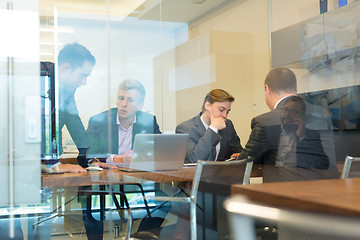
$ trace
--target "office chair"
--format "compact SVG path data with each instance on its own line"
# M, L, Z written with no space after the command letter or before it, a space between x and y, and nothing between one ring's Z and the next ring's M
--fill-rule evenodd
M346 156L345 161L342 172L341 177L342 179L352 177L360 177L360 157L358 157Z
M253 164L253 158L249 158L240 160L236 160L227 162L221 161L206 161L198 160L196 169L192 184L191 190L189 196L185 191L181 191L187 196L185 197L177 197L159 198L155 197L156 200L169 201L181 202L190 204L190 228L191 240L197 240L197 216L196 211L199 206L197 203L197 199L198 193L199 188L205 191L210 190L218 186L219 191L225 188L220 186L228 186L227 190L222 191L229 191L222 194L230 195L230 186L235 183L242 184L249 184L251 172Z
M360 219L342 216L334 216L323 214L285 210L280 208L266 207L262 205L258 205L249 201L243 196L235 196L226 200L224 204L226 210L227 210L231 225L233 235L233 239L240 240L252 240L259 239L256 235L256 229L255 225L260 222L264 222L277 225L277 240L334 240L336 239L347 240L359 239L360 233Z

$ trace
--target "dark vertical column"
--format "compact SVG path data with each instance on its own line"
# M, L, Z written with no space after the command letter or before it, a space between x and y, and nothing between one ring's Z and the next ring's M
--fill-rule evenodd
M320 14L326 13L327 12L327 8L328 2L327 0L320 0Z

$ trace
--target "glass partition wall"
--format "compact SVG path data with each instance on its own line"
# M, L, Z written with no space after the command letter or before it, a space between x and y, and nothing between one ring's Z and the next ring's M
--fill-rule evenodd
M174 1L170 0L105 0L101 1L51 0L8 0L0 3L0 30L3 34L0 40L1 111L3 116L0 121L1 190L0 203L1 238L26 239L86 239L92 236L111 240L118 234L125 234L125 227L129 214L125 211L116 211L118 201L123 207L128 199L134 220L133 232L137 231L147 213L139 186L143 188L150 210L158 206L149 196L172 195L179 187L170 180L161 183L141 177L123 176L116 169L83 173L44 174L53 171L76 171L80 169L65 164L79 165L77 157L88 153L84 167L88 166L88 160L95 158L112 163L116 160L110 154L119 155L129 150L121 147L123 143L132 150L132 142L118 136L126 133L129 128L120 129L122 119L132 119L130 135L145 116L150 117L150 129L144 127L139 133L154 133L173 134L178 125L201 114L205 95L214 89L223 89L232 95L235 99L226 110L226 117L230 119L244 148L251 132L251 119L269 110L264 99L264 79L278 57L286 50L284 45L274 39L276 32L297 23L320 15L318 1L302 1L302 5L296 6L280 0L265 1L207 0ZM318 94L312 94L305 87L324 83L323 79L318 79L316 73L295 67L291 59L276 65L290 67L297 74L299 92L313 100ZM166 219L162 225L169 228L161 232L163 239L168 239L175 234L179 216L168 209L160 209L162 213L154 212L156 217ZM327 31L340 25L333 26L325 16L321 22L308 22L306 34L316 40L317 32L323 33L323 28L316 26L331 25ZM336 108L332 119L341 119L345 121L332 122L339 128L358 129L354 120L341 118L341 108ZM353 79L358 79L357 52L351 55ZM127 84L143 85L145 94L139 90L129 95L133 89L124 89L124 79ZM351 23L352 44L358 38L356 21ZM335 66L327 60L316 58L325 70ZM290 45L290 49L300 52L304 38L299 38L300 45ZM346 98L356 99L358 89L354 89ZM332 160L334 169L339 157ZM327 90L335 87L326 83ZM313 89L322 91L325 87L318 87ZM350 48L355 51L359 43ZM86 209L91 209L92 219ZM293 37L286 35L282 40ZM182 207L171 205L178 210ZM136 112L135 123L132 117ZM288 16L286 11L294 13ZM277 43L277 52L273 49ZM306 41L311 45L311 38Z

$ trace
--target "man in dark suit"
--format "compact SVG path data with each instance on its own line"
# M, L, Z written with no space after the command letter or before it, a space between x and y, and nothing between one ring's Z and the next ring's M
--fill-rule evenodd
M305 116L306 106L304 100L297 96L291 96L286 99L280 114L281 125L273 125L263 126L257 134L257 144L254 144L252 150L257 164L278 166L285 167L296 167L316 169L328 169L329 164L329 160L323 149L321 142L320 135L317 131L311 130L305 127Z
M90 118L87 130L87 135L90 142L90 154L97 155L104 155L115 154L107 158L107 162L117 162L126 161L131 158L131 152L133 145L135 134L157 133L161 133L157 124L156 117L148 113L140 111L142 109L145 97L145 88L140 82L136 80L129 79L124 81L120 84L117 99L117 108L113 108Z
M296 77L294 73L288 68L277 68L270 71L265 80L265 101L271 111L258 116L252 119L251 125L252 131L244 150L240 153L239 158L243 158L249 155L255 157L255 164L310 168L327 169L329 165L329 158L325 155L319 134L315 131L306 128L305 118L306 112L305 102L300 98L296 97L297 90ZM288 113L296 110L293 105L294 99L296 103L298 113L296 123L286 124L286 122L296 121L287 119ZM281 163L285 158L289 159L285 164ZM290 131L292 127L297 131Z
M60 50L58 57L58 100L59 122L59 130L60 132L58 141L59 145L59 155L63 154L62 137L63 129L65 125L71 136L71 137L78 149L87 148L89 145L83 124L79 116L79 113L75 99L75 93L77 89L83 85L86 85L87 79L89 77L96 62L95 58L85 46L77 43L65 45L63 49ZM86 172L86 170L79 165L69 164L63 164L59 162L52 165L53 170L63 172ZM54 71L54 64L50 63L46 63L49 70ZM103 165L101 167L107 167L109 166Z
M60 51L58 56L59 98L59 128L61 132L64 126L66 126L77 148L87 148L89 144L87 140L84 127L80 118L77 106L75 100L75 93L77 89L83 85L86 85L87 79L90 75L95 64L95 59L88 49L80 44L75 43L73 44L68 44ZM60 155L62 152L62 134L59 134Z
M94 116L90 118L86 132L90 143L90 155L97 157L101 157L106 156L106 163L119 162L130 162L131 158L134 139L136 134L161 133L157 124L156 117L148 113L141 111L144 103L145 95L145 88L138 80L128 79L121 82L119 86L117 101L117 108L113 108ZM102 222L88 221L87 223L88 239L90 234L95 239L102 239L103 227ZM151 221L155 221L157 218L146 219L152 227L156 225ZM166 214L167 206L161 208Z
M265 101L267 105L271 111L260 115L252 119L251 124L251 128L252 130L248 141L244 149L240 154L239 159L248 156L257 156L257 147L255 146L260 146L264 141L263 136L260 135L264 126L272 126L281 124L280 116L281 110L284 106L287 98L291 96L295 96L297 92L297 88L296 77L294 73L288 68L276 68L269 72L265 80ZM255 159L255 163L259 163L261 161L259 159Z
M214 89L207 94L204 100L202 108L202 112L193 118L186 121L178 125L176 129L176 133L188 133L190 136L187 149L186 162L195 162L198 160L216 160L223 161L232 157L233 154L242 150L239 138L234 128L232 121L226 118L231 109L231 104L234 100L234 97L222 89Z

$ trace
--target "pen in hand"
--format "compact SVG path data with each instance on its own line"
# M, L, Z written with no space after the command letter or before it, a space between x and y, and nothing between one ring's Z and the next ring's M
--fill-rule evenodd
M233 157L231 158L230 158L224 161L227 162L232 161L237 159Z

